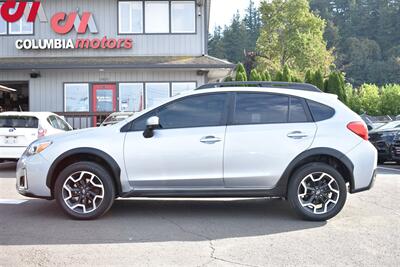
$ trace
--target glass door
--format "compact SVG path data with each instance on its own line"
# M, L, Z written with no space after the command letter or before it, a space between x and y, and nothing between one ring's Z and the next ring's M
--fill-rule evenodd
M116 112L116 84L94 84L93 87L93 112L110 113ZM94 126L99 126L106 116L94 116Z

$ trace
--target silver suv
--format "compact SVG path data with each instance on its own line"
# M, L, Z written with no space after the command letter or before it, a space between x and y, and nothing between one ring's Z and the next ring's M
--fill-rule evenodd
M56 200L64 212L76 219L94 219L106 213L117 197L286 197L299 215L308 220L327 220L338 214L345 204L347 192L354 193L370 189L374 180L377 161L377 151L368 141L368 131L362 119L339 101L336 96L322 93L312 85L281 83L224 83L207 85L171 99L157 106L136 114L130 118L113 126L82 130L40 139L29 146L17 165L17 188L21 195Z

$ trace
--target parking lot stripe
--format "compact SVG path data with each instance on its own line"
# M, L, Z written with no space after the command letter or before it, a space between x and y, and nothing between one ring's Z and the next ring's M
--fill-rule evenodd
M28 201L29 200L25 200L9 199L0 199L0 206L1 204L8 205L18 205Z

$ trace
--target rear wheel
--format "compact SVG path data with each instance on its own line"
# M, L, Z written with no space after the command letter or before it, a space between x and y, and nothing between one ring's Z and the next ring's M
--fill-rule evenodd
M99 165L92 162L82 162L70 165L61 172L56 182L54 190L57 202L65 213L75 219L84 220L88 220L98 218L107 212L111 207L113 203L115 195L115 190L112 178L106 170Z
M347 194L346 184L341 174L335 169L329 165L322 163L312 163L306 165L295 172L290 181L288 191L288 198L291 205L299 216L307 220L316 221L325 221L337 215L341 210L346 202Z

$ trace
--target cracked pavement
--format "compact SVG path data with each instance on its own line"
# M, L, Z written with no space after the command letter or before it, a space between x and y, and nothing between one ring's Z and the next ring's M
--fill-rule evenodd
M350 266L354 265L371 266L398 266L400 259L400 170L380 169L375 186L371 191L349 196L344 209L337 217L327 222L308 222L299 220L291 210L287 202L277 199L165 199L141 199L118 200L108 214L99 220L84 222L69 220L58 208L54 201L29 199L18 195L15 190L14 164L1 164L0 169L0 266L81 266L85 265L110 266L271 266ZM29 200L20 204L1 204L1 200Z

